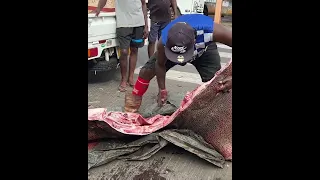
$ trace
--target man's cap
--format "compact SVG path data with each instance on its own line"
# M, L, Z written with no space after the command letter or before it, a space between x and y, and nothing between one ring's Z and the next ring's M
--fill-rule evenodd
M165 45L165 54L167 58L168 59L173 62L180 64L185 63L193 59L194 51L195 31L191 26L184 22L179 22L175 24L169 29L168 34L167 41Z

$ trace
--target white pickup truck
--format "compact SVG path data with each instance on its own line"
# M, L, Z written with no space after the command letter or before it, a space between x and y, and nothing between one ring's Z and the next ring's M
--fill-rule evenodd
M88 70L96 72L99 71L107 71L117 67L120 54L119 47L118 49L119 44L116 38L116 33L115 0L108 0L106 6L102 10L99 16L97 17L91 12L96 9L99 0L88 0ZM186 14L199 13L203 13L204 5L204 0L177 0L178 11L180 15ZM149 28L150 26L150 20L149 22Z

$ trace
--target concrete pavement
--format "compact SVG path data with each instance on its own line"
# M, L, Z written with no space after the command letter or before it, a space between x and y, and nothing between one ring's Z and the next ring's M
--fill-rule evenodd
M147 180L151 179L186 180L202 180L206 179L211 180L217 179L226 180L232 180L232 163L228 162L224 169L220 169L196 156L180 148L174 146L170 146L165 148L149 159L144 161L125 161L117 160L106 165L90 170L88 177L90 179L116 179L125 180L136 179ZM117 89L120 82L120 69L104 73L98 73L97 75L89 74L88 81L88 103L95 107L102 107L117 111L121 111L124 104L124 93L119 92ZM169 96L178 94L182 96L187 92L192 90L201 83L200 77L195 68L190 64L185 66L176 66L167 72L167 76L166 85L169 92ZM141 109L145 108L149 105L155 102L156 97L158 90L157 84L154 78L150 84L149 88L144 97ZM221 58L222 65L228 62L232 54L232 48L219 44L218 46ZM139 50L137 66L135 73L135 80L140 69L148 59L147 54L147 48L145 47ZM179 104L180 102L175 102Z

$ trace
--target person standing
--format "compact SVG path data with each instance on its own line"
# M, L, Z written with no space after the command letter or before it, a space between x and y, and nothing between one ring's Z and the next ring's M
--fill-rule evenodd
M149 44L148 45L148 54L149 58L154 54L156 41L160 38L161 34L161 32L166 26L168 24L171 22L171 13L170 6L172 6L172 10L174 15L174 20L178 15L178 13L176 0L149 0L148 2L148 6L147 6L150 11L150 16L151 22L149 35L148 40Z
M119 91L122 92L126 91L127 85L134 86L134 82L133 77L136 66L137 59L138 53L138 48L144 47L144 41L148 36L148 27L147 8L145 0L115 0L116 2L115 8L116 14L116 19L117 27L116 32L117 36L120 46L120 60L121 78L121 82L119 86ZM95 11L97 17L101 10L106 4L107 0L99 0L98 6ZM129 55L129 74L127 78L127 61ZM129 52L129 47L130 49L130 55Z

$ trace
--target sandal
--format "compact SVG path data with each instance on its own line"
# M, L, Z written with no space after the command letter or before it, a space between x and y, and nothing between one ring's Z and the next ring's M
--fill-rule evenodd
M128 81L127 84L128 85L133 88L135 84L130 84Z
M124 87L120 85L119 85L118 89L120 92L124 92L127 91L126 87Z

